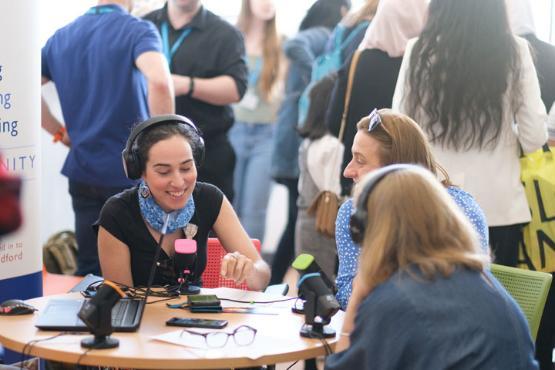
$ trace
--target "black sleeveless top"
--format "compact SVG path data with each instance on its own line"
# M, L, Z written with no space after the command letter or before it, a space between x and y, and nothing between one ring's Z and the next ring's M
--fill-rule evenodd
M141 215L137 194L138 188L134 187L111 197L102 208L99 219L94 226L96 231L100 225L116 238L128 246L130 252L132 277L134 286L146 286L153 261L158 241L152 237ZM212 228L219 214L223 199L223 194L216 186L198 181L192 194L195 204L195 211L190 222L199 228L193 239L197 241L197 255L194 270L193 284L201 285L200 277L206 266L206 249L208 234ZM177 285L177 273L174 268L174 261L162 249L159 260L160 264L156 270L153 285ZM119 258L115 254L113 258Z

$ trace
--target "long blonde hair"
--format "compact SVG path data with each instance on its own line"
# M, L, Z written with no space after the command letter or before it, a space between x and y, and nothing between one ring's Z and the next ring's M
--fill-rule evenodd
M399 271L413 272L414 267L418 268L424 278L432 279L438 274L448 276L458 267L479 271L484 269L489 257L481 252L477 236L469 222L449 195L432 173L422 168L415 167L414 169L404 169L389 173L374 187L365 205L368 214L360 261L359 273L365 285L370 291ZM370 172L358 186L363 188L374 174Z
M264 29L263 45L263 64L258 84L261 92L264 99L269 100L275 84L278 80L280 73L281 51L281 40L277 32L276 19L276 15L271 19L266 21ZM243 0L237 24L238 29L245 34L249 28L252 20L254 16L251 9L250 0Z

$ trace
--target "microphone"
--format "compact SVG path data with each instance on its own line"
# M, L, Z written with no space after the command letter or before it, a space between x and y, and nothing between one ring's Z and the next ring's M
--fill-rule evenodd
M299 279L298 284L299 295L306 299L304 304L305 324L300 332L301 336L311 338L321 338L334 337L336 332L332 329L324 326L330 323L332 317L338 311L340 307L332 291L325 282L320 273L315 272L305 274Z
M178 278L180 294L191 295L200 293L200 287L189 284L194 278L194 273L193 271L196 263L197 249L197 244L195 240L189 239L178 239L174 241L175 258L174 256L175 263L175 267L177 270L179 276Z
M119 345L119 341L109 336L114 330L111 321L112 309L117 302L122 298L126 296L124 292L115 284L111 281L105 280L98 289L96 295L89 300L86 300L78 313L78 317L82 320L94 336L85 338L81 342L81 346L87 348L101 349L114 348Z
M302 275L313 273L319 273L321 278L327 287L335 294L337 291L336 287L333 281L323 272L321 268L317 263L313 255L303 253L298 256L293 262L292 267L298 271Z

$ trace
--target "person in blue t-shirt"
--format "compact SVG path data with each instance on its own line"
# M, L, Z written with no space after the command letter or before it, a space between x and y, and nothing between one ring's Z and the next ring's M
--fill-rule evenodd
M360 267L344 319L340 338L335 348L336 353L327 358L325 370L346 369L410 369L414 370L433 369L539 369L534 357L534 346L525 317L515 301L487 269L489 258L481 249L476 233L470 223L453 200L445 186L439 182L435 174L420 166L405 164L393 164L367 174L355 187L356 210L351 221L350 234L361 246Z
M373 110L370 115L360 120L357 125L357 130L351 150L353 157L345 169L343 175L357 183L361 180L364 175L386 165L397 163L408 163L419 164L438 176L442 176L442 182L453 199L470 221L479 237L480 244L484 253L489 254L487 222L484 213L471 195L451 183L446 172L435 160L426 137L419 125L406 115L387 109ZM336 240L339 262L339 266L336 281L338 291L336 297L342 308L345 309L352 291L352 283L357 272L360 249L352 240L349 233L349 223L353 207L352 200L347 200L339 209L336 221Z
M174 113L173 87L167 63L161 51L161 40L153 24L129 15L133 0L100 0L98 4L66 26L58 30L46 43L42 50L42 84L52 81L55 85L59 96L65 125L53 116L47 104L42 100L42 127L54 136L54 142L60 141L70 148L61 173L69 179L69 190L75 215L75 230L79 249L77 274L100 273L95 232L91 228L107 198L134 184L124 174L121 158L121 154L131 127L136 123L144 120L152 114L163 114Z

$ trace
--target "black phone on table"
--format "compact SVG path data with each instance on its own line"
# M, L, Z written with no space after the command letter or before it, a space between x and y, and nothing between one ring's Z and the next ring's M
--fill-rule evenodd
M223 328L228 324L228 320L199 319L201 318L182 318L174 317L166 321L166 325L170 326L191 327L200 328L219 329Z

